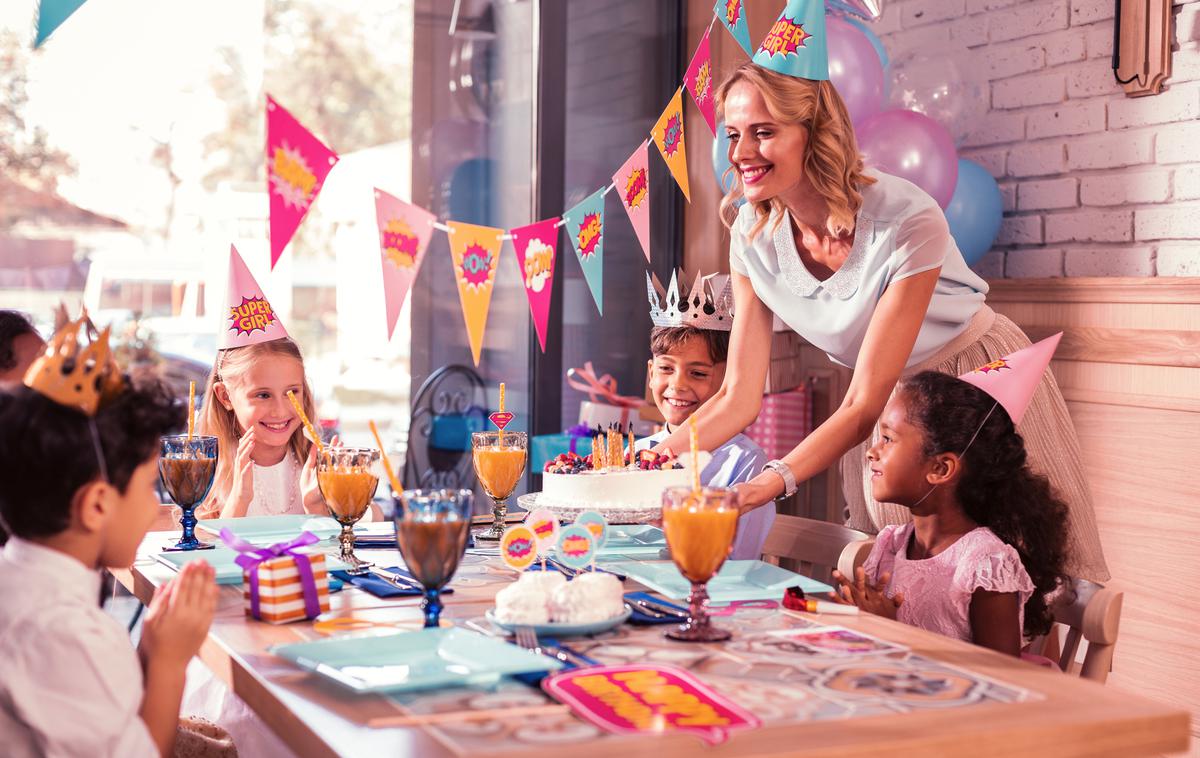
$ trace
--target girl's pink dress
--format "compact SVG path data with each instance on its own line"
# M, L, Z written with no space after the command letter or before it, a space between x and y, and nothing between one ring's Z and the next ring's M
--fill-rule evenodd
M919 560L909 560L906 554L914 527L909 524L886 526L878 535L874 546L863 567L869 581L876 582L883 573L892 573L885 594L891 598L898 592L903 594L903 602L898 609L897 618L901 622L969 642L973 641L969 621L969 607L973 592L978 589L1001 593L1019 593L1019 623L1023 627L1023 612L1025 604L1034 591L1033 582L1024 568L1015 549L1001 540L987 527L979 527L966 534L939 555Z

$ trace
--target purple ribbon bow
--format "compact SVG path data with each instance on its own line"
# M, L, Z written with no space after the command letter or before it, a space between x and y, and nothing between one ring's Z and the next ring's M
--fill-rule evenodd
M306 530L291 541L278 543L265 547L258 547L237 537L229 528L223 528L219 535L226 545L240 553L235 559L235 563L249 573L249 583L252 617L261 620L258 570L261 563L278 557L291 556L296 564L302 590L307 618L313 618L320 614L320 601L311 564L306 555L299 548L318 542L319 538Z
M567 429L566 432L569 437L569 451L575 454L577 441L582 438L592 438L595 434L594 430L586 424L578 424Z

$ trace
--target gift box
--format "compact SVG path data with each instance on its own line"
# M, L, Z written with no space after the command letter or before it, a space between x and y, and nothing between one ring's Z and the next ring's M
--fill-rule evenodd
M764 394L786 393L795 389L804 383L803 363L798 356L771 360L764 388Z
M578 424L586 426L605 429L615 426L625 432L632 423L634 434L645 436L653 432L653 424L642 417L640 411L647 404L641 397L619 395L615 378L608 374L597 376L591 362L586 362L582 368L572 368L567 371L567 382L570 387L588 394L589 400L581 402Z
M647 419L642 418L640 407L636 409L588 401L582 401L580 405L579 425L594 428L608 429L613 426L626 433L631 423L636 436L646 436L653 433L653 422Z
M591 439L595 432L593 428L582 425L570 428L562 434L540 435L533 436L529 442L529 456L531 471L536 474L540 474L543 470L546 462L568 452L574 452L583 457L591 453Z
M811 395L806 385L802 385L790 391L764 396L758 418L745 430L745 434L760 446L769 459L778 459L787 454L811 432L812 415L811 406Z
M301 548L319 541L315 534L304 532L294 540L265 547L258 547L242 540L226 528L221 531L221 538L228 545L240 553L234 561L243 568L243 593L245 614L259 620L277 624L314 618L329 610L329 578L324 554L306 552Z

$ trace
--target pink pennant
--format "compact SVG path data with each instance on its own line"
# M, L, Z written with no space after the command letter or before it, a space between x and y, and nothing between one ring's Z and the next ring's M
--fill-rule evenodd
M338 160L338 156L303 127L291 114L267 95L267 137L266 156L270 210L270 240L272 269L322 188L324 179Z
M716 136L715 105L712 76L709 36L711 29L711 24L699 44L684 77L685 88L702 113L714 136Z
M648 263L651 259L650 244L650 203L648 177L648 141L644 141L633 153L625 163L613 176L614 189L619 196L622 204L629 217Z
M400 311L413 282L418 275L432 233L435 216L424 209L401 200L379 189L375 189L376 207L382 265L386 315L389 341L393 335Z
M553 285L558 236L558 217L511 230L513 244L540 346L544 354L546 347L546 332Z

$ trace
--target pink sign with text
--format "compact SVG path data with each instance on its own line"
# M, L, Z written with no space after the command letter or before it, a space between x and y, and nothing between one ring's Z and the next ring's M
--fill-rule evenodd
M267 122L266 156L270 213L269 227L272 270L321 189L326 176L338 160L338 156L297 121L291 114L268 95L266 108Z

